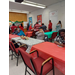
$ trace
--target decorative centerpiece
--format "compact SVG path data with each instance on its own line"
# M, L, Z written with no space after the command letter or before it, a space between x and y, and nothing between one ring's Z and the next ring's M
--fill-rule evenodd
M21 38L21 39L28 40L28 37L22 35Z

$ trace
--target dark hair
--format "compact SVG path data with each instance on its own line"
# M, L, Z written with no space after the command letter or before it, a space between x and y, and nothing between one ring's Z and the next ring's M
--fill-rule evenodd
M51 20L48 21L51 22Z
M38 24L38 22L35 23Z
M21 22L21 27L23 27L22 23Z
M12 25L15 26L14 22Z
M58 22L61 24L61 21Z
M41 24L44 25L44 23Z
M41 27L39 27L39 29L44 29Z
M59 29L59 35L60 37L60 33L63 32L65 33L65 29L61 29L60 31Z

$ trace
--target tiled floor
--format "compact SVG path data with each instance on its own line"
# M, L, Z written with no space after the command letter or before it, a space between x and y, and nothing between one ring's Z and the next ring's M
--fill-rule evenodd
M11 55L9 58L9 75L25 75L25 66L23 62L21 56L19 59L18 66L16 66L17 59L14 57L12 61L11 59ZM64 75L55 67L54 66L55 70L55 75ZM46 75L53 75L53 72L51 71ZM30 75L34 75L30 70L29 68L28 71L32 74ZM29 75L28 72L27 75Z

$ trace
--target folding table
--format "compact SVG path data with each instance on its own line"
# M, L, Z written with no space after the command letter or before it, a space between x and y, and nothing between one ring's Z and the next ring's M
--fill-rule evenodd
M47 59L49 57L53 57L54 61L54 66L58 69L64 74L65 74L65 48L64 47L60 47L53 43L48 42L45 42L32 46L31 51L36 50L38 50L39 54L42 58ZM36 53L32 54L32 55L35 59L37 57L36 54Z
M54 32L58 32L56 31L52 31L50 32L45 32L44 34L48 36L48 38L52 38L51 37L53 33Z
M31 49L32 46L36 44L38 44L44 42L44 40L42 40L31 38L28 37L28 40L24 40L20 38L22 37L15 37L17 38L13 38L11 39L17 42L21 42L20 43L28 45L28 47L26 51L27 52L29 53Z

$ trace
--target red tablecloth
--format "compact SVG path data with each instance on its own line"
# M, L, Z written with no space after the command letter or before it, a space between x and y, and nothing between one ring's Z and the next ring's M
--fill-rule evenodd
M65 73L65 48L58 47L56 44L48 42L43 42L45 43L42 43L32 46L31 51L35 50L35 49L39 51L39 54L42 58L47 59L49 57L53 57L54 61L54 66L58 68L64 75ZM31 55L34 57L36 57L36 53L35 53Z
M11 41L11 39L16 37L20 37L21 36L9 34L9 38Z
M29 37L32 36L33 31L29 31L24 34Z

